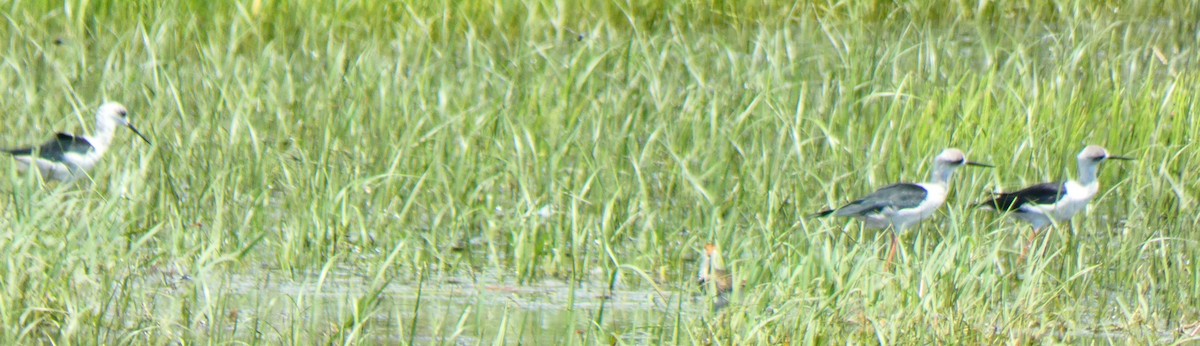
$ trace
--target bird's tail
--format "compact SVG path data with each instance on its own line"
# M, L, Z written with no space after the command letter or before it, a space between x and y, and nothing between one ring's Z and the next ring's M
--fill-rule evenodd
M825 217L830 215L834 213L836 210L832 209L826 209L809 215L810 218L814 218Z
M0 148L0 151L3 151L5 153L16 156L20 156L25 155L25 156L32 155L35 148L31 147L18 148L14 148L8 147L10 148Z
M995 200L987 200L989 201L979 202L971 205L971 208L974 209L978 208L993 209L995 208Z
M991 194L997 197L989 199L988 200L971 205L972 208L976 208L988 210L1010 210L1015 201L1010 198L1006 198L1006 194L993 192Z

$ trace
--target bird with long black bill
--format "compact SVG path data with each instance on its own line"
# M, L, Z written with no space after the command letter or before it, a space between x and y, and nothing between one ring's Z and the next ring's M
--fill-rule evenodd
M1032 234L1017 261L1022 261L1041 230L1049 226L1066 222L1086 207L1099 192L1098 171L1100 164L1108 160L1133 160L1133 158L1112 155L1103 147L1091 145L1086 147L1077 155L1078 175L1076 180L1042 183L1030 186L1016 191L996 193L993 199L976 204L976 206L1003 212L1016 219L1028 223L1032 229Z
M954 172L960 167L967 166L992 167L991 165L968 161L960 149L951 148L943 151L935 158L931 181L923 183L900 183L887 186L838 208L824 210L814 215L820 217L831 215L841 217L849 217L862 221L865 227L877 229L888 228L892 230L892 242L886 264L889 270L898 247L898 235L919 222L932 216L935 211L945 203L949 190L949 181Z
M19 171L26 172L32 167L36 168L43 179L68 182L85 177L110 148L117 127L125 127L131 130L148 144L151 142L129 122L127 109L119 103L109 102L102 105L96 113L96 128L92 135L80 136L63 133L57 133L54 138L38 146L3 150L15 158Z

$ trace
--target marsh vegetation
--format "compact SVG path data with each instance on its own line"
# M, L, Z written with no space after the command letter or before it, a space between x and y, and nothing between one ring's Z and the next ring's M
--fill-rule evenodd
M304 343L769 344L1074 342L1169 343L1195 340L1200 313L1197 230L1200 162L1195 121L1200 5L1182 1L1015 1L1010 3L913 1L276 1L43 2L18 0L0 4L0 147L38 143L55 131L89 129L93 109L104 100L121 101L153 145L122 134L86 183L46 185L0 161L0 339L5 343ZM922 181L928 175L930 158L950 146L999 168L958 173L946 207L906 235L893 270L883 270L890 237L850 221L803 217L893 181ZM1088 143L1139 159L1101 171L1101 193L1082 217L1049 233L1024 263L1017 262L1028 228L968 207L997 189L1065 178L1074 170L1073 156ZM695 280L708 243L719 245L735 290L718 312Z

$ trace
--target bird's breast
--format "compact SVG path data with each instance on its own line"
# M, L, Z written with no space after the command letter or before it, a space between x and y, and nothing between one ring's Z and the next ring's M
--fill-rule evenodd
M1084 185L1078 184L1077 182L1071 181L1066 184L1066 195L1060 202L1056 204L1054 209L1051 213L1058 222L1064 222L1086 208L1087 204L1094 198L1098 191L1099 186L1095 183Z

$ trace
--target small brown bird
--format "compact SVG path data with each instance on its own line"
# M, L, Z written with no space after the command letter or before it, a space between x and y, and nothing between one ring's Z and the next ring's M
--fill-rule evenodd
M729 271L724 268L724 264L721 258L719 249L713 244L706 244L705 250L698 277L702 289L707 290L713 290L716 294L720 302L727 302L727 295L733 290L732 281L732 277Z

